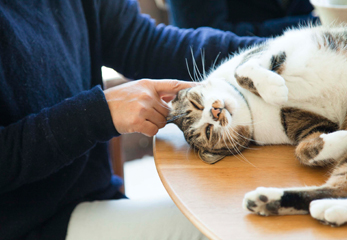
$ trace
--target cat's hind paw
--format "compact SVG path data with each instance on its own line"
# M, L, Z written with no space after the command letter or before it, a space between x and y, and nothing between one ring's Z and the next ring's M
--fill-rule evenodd
M324 224L332 226L340 226L346 223L347 223L347 199L323 199L319 200L315 200L310 203L310 212L311 216L319 221Z
M281 207L280 201L282 196L283 196L283 190L281 189L275 188L271 188L259 187L255 190L247 193L244 198L243 201L243 205L244 209L248 210L262 216L275 215L279 215L279 210Z

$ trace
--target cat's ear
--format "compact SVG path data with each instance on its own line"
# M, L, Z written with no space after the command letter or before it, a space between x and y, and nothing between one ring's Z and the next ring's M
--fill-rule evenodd
M200 158L205 162L211 164L215 163L220 160L224 158L227 155L218 155L220 154L211 153L205 150L199 150L199 154L198 152Z

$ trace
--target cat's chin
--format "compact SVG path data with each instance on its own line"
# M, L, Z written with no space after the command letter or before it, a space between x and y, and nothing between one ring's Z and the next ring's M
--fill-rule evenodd
M227 155L221 155L209 152L205 150L199 150L199 155L200 159L204 161L204 162L209 164L213 164L219 161L225 157Z

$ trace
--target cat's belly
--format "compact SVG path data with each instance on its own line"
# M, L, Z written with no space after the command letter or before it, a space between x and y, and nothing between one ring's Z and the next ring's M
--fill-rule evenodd
M289 90L289 98L288 102L285 106L306 110L318 114L327 118L333 122L341 126L344 121L346 117L347 103L347 99L346 95L347 89L347 79L342 79L338 82L332 80L328 83L321 83L317 81L316 87L312 88L313 83L309 84L307 83L309 82L302 79L299 81L295 81L287 82L287 86Z
M289 139L284 130L284 128L281 122L280 111L280 109L272 109L273 113L271 115L256 117L254 120L254 139L259 145L278 144L293 144L293 142Z
M289 139L284 130L281 119L281 107L268 104L258 97L250 93L247 97L248 102L250 106L252 114L253 126L254 126L253 137L256 142L260 145L275 144L293 144L293 142Z

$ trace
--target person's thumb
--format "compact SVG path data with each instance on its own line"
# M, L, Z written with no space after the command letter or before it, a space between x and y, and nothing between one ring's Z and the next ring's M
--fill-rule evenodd
M200 83L182 81L174 80L159 80L154 82L153 81L154 87L155 89L160 96L167 95L176 95L180 90L193 87L198 85Z

